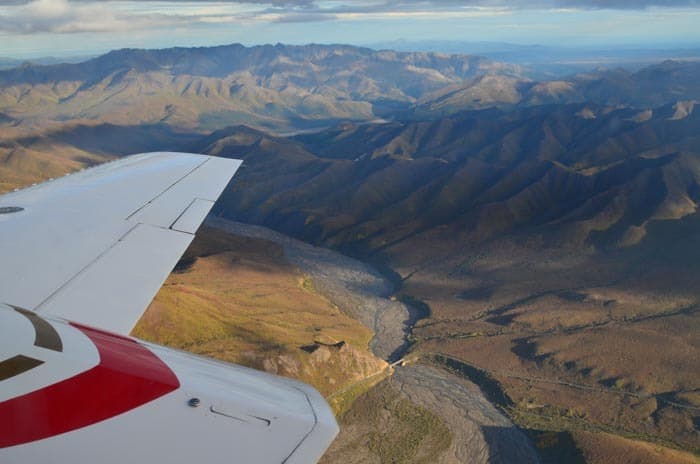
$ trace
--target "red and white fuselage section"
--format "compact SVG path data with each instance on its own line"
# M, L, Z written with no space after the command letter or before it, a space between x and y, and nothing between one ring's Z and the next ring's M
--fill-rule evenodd
M242 367L213 361L76 324L42 317L22 309L0 304L0 418L0 463L122 463L126 462L213 463L309 463L320 459L319 444L330 442L337 432L336 422L322 397L313 389L303 384Z

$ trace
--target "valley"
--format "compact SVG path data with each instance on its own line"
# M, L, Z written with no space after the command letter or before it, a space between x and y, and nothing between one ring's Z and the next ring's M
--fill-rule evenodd
M360 321L375 333L368 347L374 355L386 361L393 361L392 366L382 373L364 375L366 380L352 383L327 396L332 405L339 404L349 427L342 429L339 439L332 445L325 462L353 461L362 462L372 461L374 452L382 456L382 461L405 462L432 462L439 457L442 462L459 462L470 455L482 462L537 462L537 454L528 440L513 424L486 400L476 385L408 358L397 360L397 354L405 351L405 340L410 334L413 309L394 298L394 285L370 266L325 249L317 248L266 229L216 218L209 220L208 225L239 237L270 240L283 247L285 257L307 275L314 290ZM417 426L415 418L409 422L397 415L398 424L390 427L382 422L385 418L369 424L352 418L365 407L384 407L397 412L406 409L431 425L424 430ZM371 437L377 434L385 435L382 441L395 441L388 449L376 449ZM418 427L407 436L388 432L396 427ZM342 401L347 394L355 401L348 409ZM437 431L441 428L456 436L448 440ZM471 411L469 416L454 415L455 410ZM494 425L494 433L488 434L481 430ZM436 401L435 396L438 391L443 401ZM368 452L357 452L366 446ZM451 424L447 428L442 422Z
M393 53L343 46L230 46L211 49L123 50L80 64L31 67L0 72L0 193L136 152L157 150L190 151L244 159L242 168L214 208L211 217L134 332L137 337L308 381L325 395L337 413L343 430L323 462L452 462L696 463L700 454L699 274L700 124L697 62L664 62L634 71L598 70L539 83L519 67L476 57L421 53Z

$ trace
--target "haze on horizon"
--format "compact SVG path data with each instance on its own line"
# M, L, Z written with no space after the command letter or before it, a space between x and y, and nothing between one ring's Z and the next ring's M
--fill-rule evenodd
M517 44L537 44L573 47L607 47L686 48L700 45L700 3L696 0L543 0L529 1L507 0L418 0L383 1L379 0L338 1L334 0L134 1L54 0L0 0L0 57L33 58L43 56L77 56L101 53L116 48L161 48L175 46L206 46L238 42L248 45L278 42L292 44L319 43L343 43L362 45L400 40L421 41L507 42Z

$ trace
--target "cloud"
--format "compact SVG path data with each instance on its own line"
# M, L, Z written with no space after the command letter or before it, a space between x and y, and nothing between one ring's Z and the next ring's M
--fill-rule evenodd
M700 0L363 0L340 2L334 2L319 0L276 2L267 11L283 12L291 18L297 23L304 20L313 21L328 19L398 18L411 15L415 17L421 14L428 17L444 14L452 14L459 16L499 15L509 11L518 11L539 9L544 10L643 10L651 8L700 8ZM266 2L254 2L261 5Z
M311 22L328 21L338 19L338 16L335 14L323 13L312 12L308 13L290 13L279 15L274 19L274 22L281 23L290 23Z
M461 6L490 8L529 9L568 8L591 9L645 9L651 7L700 7L700 0L463 0L399 0L383 2L386 7L392 7L398 9L422 8L426 10L430 8L457 8Z
M30 14L37 17L44 17L49 18L54 17L58 17L68 14L70 7L67 0L36 0L26 5L26 11Z
M147 27L153 27L171 25L175 22L180 22L180 18L156 14L146 15L138 15L112 9L104 2L71 2L67 0L36 0L19 4L14 1L14 7L0 9L0 31L12 33L20 33L24 34L40 32L68 33L87 32L112 32L137 30ZM9 2L2 2L3 6Z
M322 0L213 0L216 3L230 3L264 5L268 5L276 7L302 8L319 8L328 3L338 4L340 8L365 8L373 10L378 7L385 10L408 8L420 8L425 9L445 7L473 6L488 7L504 7L516 9L550 7L554 8L570 6L599 9L603 8L620 9L643 9L649 7L700 7L700 0L373 0L355 0L344 2L329 2ZM175 2L187 3L200 1L212 4L212 0L172 0ZM20 0L12 3L26 3ZM80 1L94 1L92 0L76 0Z
M574 7L596 9L645 9L651 7L673 7L677 8L700 7L700 1L696 0L589 0L585 1L579 0L559 0L555 3L563 7Z
M317 10L321 9L332 10L340 9L365 10L373 11L382 10L386 11L408 9L454 8L463 6L480 7L502 7L516 9L569 7L600 9L604 8L617 9L642 9L650 7L700 7L700 0L354 0L342 2L323 0L170 0L165 3L193 3L255 5L295 10L300 8ZM26 5L36 3L68 3L64 0L0 0L0 7L9 6ZM125 3L131 0L108 0L104 1L90 0L73 0L69 3ZM137 3L163 3L165 0L142 0Z
M86 0L0 0L0 32L26 34L40 32L65 33L88 32L115 32L217 23L229 23L259 21L271 23L290 23L344 20L415 18L421 17L434 18L444 14L465 17L485 15L498 15L510 11L537 9L563 9L586 10L609 9L640 10L655 7L700 8L700 0L451 0L355 0L343 2L324 0L184 0L155 1L115 0L108 1Z

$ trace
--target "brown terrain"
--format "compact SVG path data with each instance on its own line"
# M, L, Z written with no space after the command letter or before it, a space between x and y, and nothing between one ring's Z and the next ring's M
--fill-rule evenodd
M394 285L370 266L326 249L318 248L261 227L232 222L217 218L208 220L208 225L236 236L267 240L282 246L286 259L303 270L316 292L334 302L346 313L373 329L374 334L369 345L375 355L393 362L391 367L344 386L326 397L341 418L341 433L330 449L323 462L342 462L348 460L356 462L461 462L523 463L538 462L537 454L529 439L485 398L478 386L467 380L427 365L411 356L395 361L406 352L405 338L410 332L410 321L414 320L413 310L408 304L398 301L393 293ZM393 433L396 428L406 432Z
M481 59L430 54L397 54L331 47L275 47L115 52L82 65L32 66L0 73L0 193L131 153L154 150L194 151L245 159L245 164L213 212L221 218L208 222L135 331L139 337L300 379L314 384L337 410L342 432L323 462L401 462L700 463L700 394L699 283L700 120L697 64L667 62L637 71L598 71L549 82L532 82L518 70ZM333 77L341 67L355 70L366 78ZM298 133L288 137L270 135L261 128ZM307 243L340 250L355 260ZM320 73L315 79L307 71L315 65ZM329 126L312 134L297 132ZM242 120L258 128L236 126ZM257 228L228 220L266 226Z
M446 365L478 383L485 374L494 381L482 385L520 426L533 432L565 432L556 443L570 441L584 460L590 441L578 443L579 431L612 433L619 436L698 452L698 407L697 280L695 248L697 164L697 113L678 118L679 103L655 109L651 118L633 119L639 110L600 108L590 104L525 110L513 113L469 113L440 121L372 126L347 126L323 133L278 140L243 128L217 133L199 147L213 154L236 153L245 159L249 170L223 199L223 213L267 225L310 240L330 244L394 269L402 284L399 296L427 304L430 316L414 324L412 352L439 365ZM284 177L268 176L284 151Z
M339 120L373 120L397 109L406 109L426 92L491 72L510 75L520 73L520 67L473 56L381 51L342 45L289 46L280 44L250 47L234 44L225 46L193 49L177 48L158 50L118 50L82 63L19 67L0 71L0 110L13 118L39 126L58 120L81 120L107 122L115 124L151 124L166 123L172 126L209 130L232 124L242 123L277 131L292 131L324 126Z
M386 363L372 355L367 349L372 332L347 316L330 302L314 291L310 280L286 261L281 247L265 240L235 236L205 226L200 232L176 271L172 274L132 333L137 337L165 345L299 379L312 384L326 396L345 386L385 370Z

